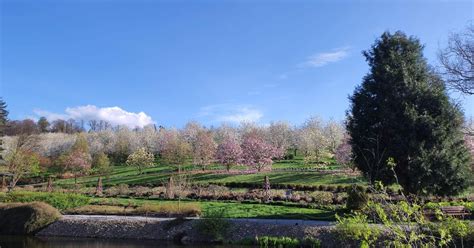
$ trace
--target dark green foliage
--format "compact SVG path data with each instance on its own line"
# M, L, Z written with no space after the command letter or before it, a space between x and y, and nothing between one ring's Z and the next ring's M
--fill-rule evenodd
M295 156L294 155L293 153L288 153L284 155L283 159L286 160L293 160Z
M196 224L196 228L201 234L210 238L216 241L222 241L226 235L230 227L229 221L224 218L225 212L224 214L225 209L218 209L212 212L208 212L204 218L199 220Z
M279 247L286 248L295 248L299 247L300 243L298 239L289 237L278 237L264 236L262 237L258 237L257 239L257 243L260 247L265 248L281 248Z
M57 193L35 192L18 191L14 191L5 195L7 196L4 199L0 198L0 202L31 202L35 201L47 203L58 209L63 210L83 206L89 204L89 198L85 195L69 193Z
M468 166L470 157L464 143L461 131L463 116L458 107L451 103L442 80L430 70L422 53L423 47L417 39L407 36L400 32L394 34L384 33L369 50L364 53L370 67L370 73L364 77L362 85L356 88L351 100L351 108L348 117L347 129L351 136L351 142L355 164L365 175L371 183L380 181L387 185L397 181L396 175L400 184L406 192L418 194L430 194L445 195L456 194L464 190L467 185ZM389 157L393 158L394 167L388 166L387 161Z
M1 153L3 149L2 146L2 140L1 138L4 134L4 132L8 122L8 117L7 119L8 113L7 109L6 111L7 106L5 102L1 97L0 99L0 162L4 161L3 160Z
M38 127L40 132L43 133L48 132L49 130L50 124L48 120L47 121L46 117L42 117L38 120L37 125Z
M306 237L302 240L294 238L282 236L280 237L267 236L258 237L252 238L248 237L238 241L236 244L250 246L258 246L264 248L321 248L321 241L317 239L309 237Z
M50 224L60 218L60 214L57 209L45 203L39 202L33 202L29 203L20 203L0 204L0 234L28 234L33 233Z
M363 187L355 185L354 185L349 189L348 193L348 197L347 200L346 207L351 210L360 210L364 208L367 205L368 201L368 195L366 191Z

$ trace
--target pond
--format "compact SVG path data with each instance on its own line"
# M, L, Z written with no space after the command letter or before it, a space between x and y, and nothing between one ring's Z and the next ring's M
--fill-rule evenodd
M83 238L59 237L45 237L23 236L0 236L0 248L92 248L149 248L153 247L164 248L181 248L194 247L203 248L207 247L211 248L238 247L240 246L216 245L210 245L206 244L200 245L179 245L164 241L148 240L141 240L105 239Z

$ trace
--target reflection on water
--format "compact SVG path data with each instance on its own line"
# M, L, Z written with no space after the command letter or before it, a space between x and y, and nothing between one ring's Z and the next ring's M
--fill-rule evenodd
M21 236L0 236L0 248L149 248L153 247L166 248L177 248L198 247L202 248L206 247L213 248L219 248L228 247L230 246L208 245L198 245L186 246L169 243L165 241L138 240L106 239L73 238L67 237L43 237Z

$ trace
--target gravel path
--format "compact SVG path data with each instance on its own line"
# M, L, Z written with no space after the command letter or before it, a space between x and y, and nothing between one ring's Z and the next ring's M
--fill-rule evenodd
M82 220L105 221L136 221L155 222L170 221L176 218L161 218L155 217L133 216L128 216L106 215L63 215L63 220ZM280 225L293 225L316 226L331 226L335 224L334 222L326 221L311 220L289 219L264 219L242 218L237 219L227 219L233 222L240 223L250 223ZM192 217L186 219L200 219L197 217Z

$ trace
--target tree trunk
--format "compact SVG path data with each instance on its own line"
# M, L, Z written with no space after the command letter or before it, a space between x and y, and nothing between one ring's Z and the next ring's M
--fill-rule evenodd
M5 175L2 176L2 181L1 190L4 190L7 186L6 179Z
M47 188L47 192L52 192L52 187L53 187L52 183L53 184L51 175L48 180Z

